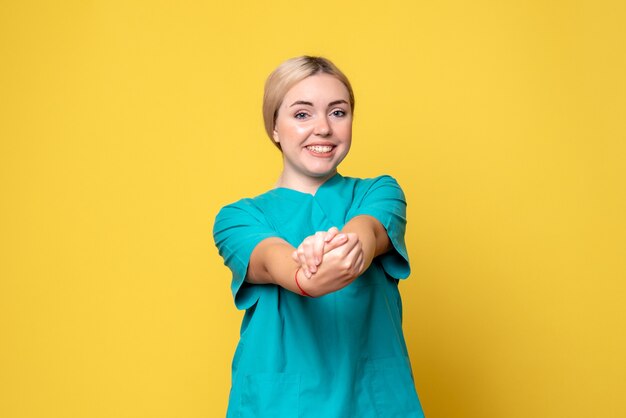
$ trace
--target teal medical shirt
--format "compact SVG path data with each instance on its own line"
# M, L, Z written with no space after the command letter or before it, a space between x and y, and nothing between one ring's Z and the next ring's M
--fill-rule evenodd
M337 174L326 182L312 195L285 188L274 189L251 199L244 199L222 208L215 221L214 238L220 254L232 272L231 288L237 308L245 310L240 339L232 364L232 382L227 417L344 418L354 417L405 418L424 417L414 386L409 359L401 326L402 309L397 280L408 277L410 271L404 237L406 221L406 205L403 192L395 180L388 176L366 179L343 177ZM280 237L296 247L308 236L336 225L340 230L349 220L358 215L372 215L385 227L393 246L391 251L374 259L370 267L350 285L336 292L317 298L306 298L275 285L254 285L245 281L249 259L256 244L269 237Z

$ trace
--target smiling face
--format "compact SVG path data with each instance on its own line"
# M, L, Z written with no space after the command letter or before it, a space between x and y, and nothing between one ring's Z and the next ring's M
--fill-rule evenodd
M283 171L277 185L303 191L309 191L316 188L336 173L336 168L350 150L352 130L352 116L349 93L345 85L331 74L319 73L304 79L293 86L286 94L278 110L273 136L274 141L280 145L283 157Z

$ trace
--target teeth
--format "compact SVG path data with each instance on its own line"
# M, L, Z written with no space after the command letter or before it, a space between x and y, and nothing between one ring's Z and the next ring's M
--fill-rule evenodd
M307 150L308 149L313 152L318 153L325 153L329 152L334 148L331 146L324 146L318 145L315 145L311 146L307 146Z

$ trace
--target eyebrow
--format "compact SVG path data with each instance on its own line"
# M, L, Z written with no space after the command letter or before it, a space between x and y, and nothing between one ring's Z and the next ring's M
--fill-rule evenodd
M313 106L313 103L311 102L299 100L291 104L289 107L292 107L298 105L302 105ZM338 104L347 104L349 103L345 100L341 99L340 100L336 100L329 103L328 106L329 108Z

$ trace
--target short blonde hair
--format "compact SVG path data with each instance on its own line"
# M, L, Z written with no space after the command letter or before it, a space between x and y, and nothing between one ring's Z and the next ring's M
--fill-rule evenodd
M307 56L300 56L288 60L279 65L267 78L265 85L263 100L263 114L265 129L269 137L276 146L280 149L280 145L274 141L273 136L274 128L279 109L287 92L296 84L304 79L319 73L323 73L331 75L335 77L344 84L348 91L351 110L353 113L355 105L354 94L350 83L347 77L329 60L323 57Z

